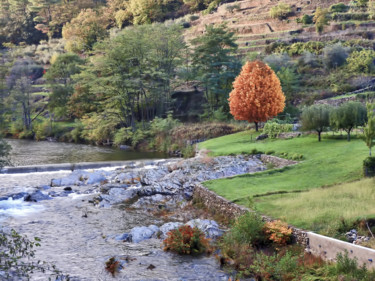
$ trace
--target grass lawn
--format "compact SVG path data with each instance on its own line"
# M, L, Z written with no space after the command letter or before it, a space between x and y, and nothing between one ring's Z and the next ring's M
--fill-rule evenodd
M342 184L327 188L319 188L313 189L307 192L288 194L283 194L268 196L266 201L260 201L258 206L260 210L267 210L267 214L276 217L286 220L291 224L306 229L310 229L323 234L335 236L340 228L345 228L344 224L350 225L357 220L375 218L375 179L363 179L361 180Z
M302 162L296 165L279 170L271 170L254 174L237 176L232 178L204 182L204 185L218 194L239 204L247 205L248 197L254 197L255 206L261 213L284 219L288 222L300 227L316 230L320 229L319 222L326 224L327 220L332 222L334 216L340 217L345 205L337 192L337 199L334 195L331 199L339 205L337 215L328 216L333 201L327 201L325 212L322 207L325 203L317 204L323 213L315 215L310 213L303 203L307 193L293 193L293 191L305 191L324 186L330 186L360 179L363 159L368 156L368 149L362 140L354 139L349 143L344 139L323 138L322 142L318 142L317 136L313 135L286 140L267 140L259 142L251 141L250 131L234 134L210 140L200 144L200 148L207 148L213 156L222 155L248 153L253 149L265 152L272 150L278 155L286 152L289 156L295 154L301 154L305 157ZM375 214L371 209L360 209L359 213L354 214L351 218L363 215ZM266 195L281 191L292 193L280 195ZM314 191L318 194L322 189ZM295 201L295 205L289 203Z

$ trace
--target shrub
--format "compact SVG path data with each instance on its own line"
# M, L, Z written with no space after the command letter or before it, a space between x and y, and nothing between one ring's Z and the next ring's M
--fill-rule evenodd
M329 12L346 12L349 8L348 6L343 3L337 3L339 4L334 4L330 6L329 10L331 11Z
M353 51L347 59L348 65L348 69L353 72L360 73L373 73L375 70L375 51L373 50L363 50L359 51Z
M120 262L118 261L113 257L111 257L105 264L105 269L114 277L116 272L118 271L120 266Z
M313 20L315 24L317 33L321 33L323 30L325 25L328 25L329 19L328 14L329 16L329 13L327 9L322 9L319 7L318 7L315 12Z
M267 150L265 154L270 155L274 154L276 152L273 150L269 150L268 152Z
M199 16L195 15L191 15L189 19L191 20L189 21L194 21L199 19Z
M273 6L270 11L270 14L271 18L278 19L284 19L286 18L290 15L291 11L291 6L285 3L280 3L276 6Z
M293 66L294 64L289 55L287 54L289 53L281 53L277 54L272 54L267 56L262 60L267 64L276 72L280 71L283 68L288 68Z
M285 255L275 254L271 255L267 255L261 252L256 254L254 258L254 263L249 267L257 279L258 280L295 280L294 278L298 271L298 257L294 256L291 252L286 252Z
M114 145L119 146L123 144L125 144L130 143L132 139L133 133L131 130L131 128L119 128L121 129L117 130L114 136Z
M280 221L280 220L270 222L266 222L264 226L264 231L270 241L272 241L277 247L281 246L285 246L287 244L291 241L292 229L288 227L289 226L285 223Z
M234 5L230 5L226 6L226 10L231 13L233 13L234 10L238 10L240 9L240 5L236 4Z
M358 263L356 258L353 259L349 258L348 253L346 250L344 254L339 253L336 258L336 265L335 270L337 275L345 274L346 276L354 278L357 280L370 280L372 279L367 279L368 275L367 277L368 272L366 267L365 264L361 267L358 266Z
M253 212L248 212L242 216L237 219L234 225L230 231L228 235L230 235L234 242L239 243L257 246L265 243L265 239L263 230L264 224L261 218L257 213Z
M313 22L313 17L309 15L305 14L305 16L304 14L301 20L302 23L306 25L308 24L312 24Z
M343 46L339 43L335 44L324 47L323 52L323 62L327 69L337 68L345 63L348 56L349 50L349 48Z
M181 152L184 158L190 158L195 156L195 147L192 145L186 145L182 150Z
M169 232L168 232L167 237L163 242L165 251L170 251L175 252L182 255L187 254L187 255L194 254L200 254L209 251L209 240L205 236L203 232L196 227L192 228L187 225L185 225Z
M265 133L271 138L277 138L280 133L284 132L288 132L292 131L293 127L293 124L280 124L271 120L265 124L263 131Z
M366 177L374 177L375 175L375 157L367 157L363 162L363 172Z

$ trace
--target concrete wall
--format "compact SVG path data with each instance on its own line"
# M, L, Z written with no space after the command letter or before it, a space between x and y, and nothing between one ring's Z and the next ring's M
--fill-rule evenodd
M357 258L359 265L365 264L369 268L375 269L375 250L346 242L328 237L317 234L312 232L308 232L307 235L309 242L308 244L310 252L314 255L319 256L326 260L334 260L338 253L343 253L347 250L349 258Z

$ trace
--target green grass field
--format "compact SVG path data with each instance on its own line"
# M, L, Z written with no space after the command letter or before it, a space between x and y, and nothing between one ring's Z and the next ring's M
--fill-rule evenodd
M249 197L255 196L253 200L256 208L262 213L277 218L281 218L297 226L317 231L321 230L323 225L343 217L343 212L347 205L344 199L340 194L340 186L335 187L333 195L337 194L337 198L333 196L327 197L320 187L326 187L361 179L362 160L368 156L368 149L361 139L353 139L350 143L343 139L323 138L322 142L318 142L317 136L313 135L286 140L267 140L259 142L254 141L255 135L251 136L250 132L242 132L203 142L199 147L211 150L211 155L217 156L222 155L248 153L255 148L259 151L266 152L272 150L278 155L286 152L289 156L297 153L304 156L303 161L294 166L224 179L205 182L204 185L218 194L239 204L246 205ZM375 214L372 207L367 209L364 204L364 207L346 217L351 220L357 217ZM307 194L313 194L310 208L305 203ZM311 206L317 206L322 213L311 214ZM337 204L337 212L329 212L333 204ZM278 192L288 192L287 194L269 195ZM309 192L297 193L294 191L307 191L313 190ZM358 198L357 204L361 204L362 199ZM351 198L357 198L353 194ZM328 188L324 190L332 190Z

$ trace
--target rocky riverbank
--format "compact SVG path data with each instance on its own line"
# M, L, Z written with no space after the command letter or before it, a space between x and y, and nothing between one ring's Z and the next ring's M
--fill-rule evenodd
M183 257L161 251L161 243L167 232L184 224L196 226L205 232L207 236L214 239L223 234L224 228L211 219L203 212L193 207L191 201L195 184L202 181L264 170L265 166L257 157L245 156L209 158L204 156L186 160L177 159L130 162L123 167L56 173L41 173L38 180L38 173L26 174L22 176L14 175L0 175L2 184L0 203L2 226L14 228L21 233L31 237L38 236L42 241L42 246L37 252L37 258L55 263L59 269L71 275L73 280L109 280L113 277L104 271L104 263L113 256L122 263L122 268L117 275L118 280L188 280L228 280L229 275L221 270L219 265L213 257ZM17 186L17 193L13 193L9 186Z

